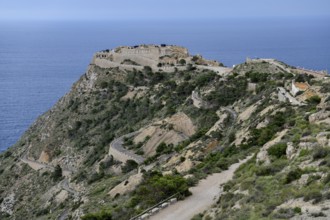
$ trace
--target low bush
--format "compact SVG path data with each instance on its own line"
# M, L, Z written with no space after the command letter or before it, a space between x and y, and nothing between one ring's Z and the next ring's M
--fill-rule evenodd
M12 152L8 151L6 151L6 152L2 154L3 159L4 158L7 158L11 156L12 154Z
M323 182L324 184L328 184L330 181L330 173L324 178Z
M294 207L293 210L295 213L300 214L302 213L302 211L300 207Z
M313 154L313 159L315 160L320 159L325 157L330 153L330 149L328 148L320 147L316 149Z
M148 207L153 205L177 193L179 194L178 198L187 196L191 194L188 189L188 183L186 179L181 176L177 175L163 175L158 172L150 172L144 174L144 180L136 189L133 194L137 199L143 207Z
M163 142L159 144L156 149L156 153L159 154L165 153L166 154L171 153L173 150L173 144L170 144L168 145Z
M138 167L138 164L133 160L127 160L124 166L122 166L122 171L123 173L127 173Z
M303 171L299 168L296 169L291 171L287 174L287 175L285 179L285 183L287 184L290 183L295 180L300 179L300 178L303 173Z
M60 165L57 165L55 168L53 174L52 172L52 177L54 181L57 181L61 179L62 177L62 167L61 169Z
M112 220L112 216L111 212L107 211L102 211L98 213L90 213L85 215L80 218L83 220Z
M96 172L92 174L89 178L87 182L89 184L91 184L103 178L104 176L104 172L101 172L97 173Z
M265 166L261 166L257 167L256 172L257 175L260 176L267 176L274 175L274 174L279 172L288 164L287 160L278 160L270 164Z
M267 81L269 74L265 73L251 72L252 71L245 73L245 75L248 79L249 77L252 83L265 82Z
M272 146L267 150L269 155L277 158L280 158L286 155L287 144L285 143L280 143L276 144Z
M321 102L321 98L319 96L315 95L310 97L307 99L307 103L308 102L312 104L319 104Z

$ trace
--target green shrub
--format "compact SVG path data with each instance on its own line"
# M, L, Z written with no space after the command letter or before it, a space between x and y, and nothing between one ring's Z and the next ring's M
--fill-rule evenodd
M152 72L152 68L149 66L144 66L143 71L147 74L153 73Z
M308 102L312 104L319 104L321 102L321 98L319 96L315 95L310 97L307 99L307 103Z
M316 149L313 154L313 159L315 160L320 159L325 157L330 153L330 149L328 148L320 147Z
M111 212L107 211L102 211L98 213L90 213L85 215L80 218L83 220L112 220L112 216Z
M190 193L188 190L188 184L186 179L181 176L177 175L163 175L158 172L150 172L144 174L144 180L136 189L133 193L138 199L143 207L148 207L153 205L177 193L179 193L182 197L190 195Z
M299 153L299 157L302 157L310 155L310 150L306 149L301 149Z
M272 146L267 150L269 155L272 156L277 157L275 158L280 158L286 155L287 144L285 143L280 143L276 144Z
M288 162L287 160L277 160L270 164L265 166L261 166L257 167L256 174L259 176L270 176L275 174L276 173L280 172L283 168L287 166Z
M179 62L180 65L185 65L186 63L187 62L183 59L180 59Z
M156 152L158 155L163 154L167 154L173 152L173 146L174 148L173 144L171 144L167 145L163 142L159 144L156 149Z
M300 168L297 168L297 169L290 171L287 175L285 181L286 184L290 183L295 180L300 179L301 176L303 172Z
M217 75L213 72L209 72L205 74L203 74L197 75L199 76L195 79L195 83L197 87L202 87L206 85L210 82L214 80Z
M295 213L300 214L302 213L302 211L300 207L294 207L293 210Z
M39 209L36 213L36 216L41 216L46 215L50 212L49 208L41 208L43 209Z
M56 181L60 180L62 177L62 167L61 169L60 165L57 165L54 170L53 174L52 175L53 180Z
M321 177L320 175L310 175L307 180L306 186L307 185L309 185L318 180L322 178Z
M108 87L108 83L105 81L103 81L100 83L100 87L103 89L107 88Z
M8 151L6 151L6 152L2 154L3 159L4 158L7 158L11 156L12 154L12 152Z
M261 176L269 176L274 174L279 171L275 169L274 170L272 166L260 166L256 171L256 175Z
M228 139L229 143L233 143L231 142L235 141L236 137L236 135L234 131L233 131L229 134Z
M133 160L127 160L124 166L122 166L122 171L123 173L127 173L138 167L138 164Z
M91 184L103 178L105 174L103 173L105 172L98 172L100 173L94 172L90 177L87 182L89 184Z
M330 173L328 173L326 177L325 177L323 181L325 185L326 184L330 182Z
M249 78L250 78L250 79L252 83L265 82L267 81L269 74L265 73L252 72L249 72L245 73L245 76Z

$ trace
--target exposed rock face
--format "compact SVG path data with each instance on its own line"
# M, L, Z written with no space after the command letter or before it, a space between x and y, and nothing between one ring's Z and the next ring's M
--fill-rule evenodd
M303 214L290 218L292 220L302 220L300 219L308 220L317 219L312 215L314 214L321 213L321 212L325 214L325 216L321 216L316 218L322 220L327 220L330 213L329 209L327 208L330 204L329 201L325 201L320 204L314 204L313 202L309 201L305 201L301 198L297 198L299 199L293 199L288 201L277 207L277 209L284 208L291 208L300 207Z
M323 132L319 133L316 137L317 141L321 146L325 147L330 146L330 132Z
M191 100L192 98L193 104L196 108L203 109L207 109L211 107L209 103L208 103L204 100L202 98L198 91L192 91Z
M321 101L321 103L317 106L321 109L323 109L327 111L330 111L330 96L328 95L326 95Z
M185 140L196 132L196 128L189 117L185 114L181 112L176 114L169 118L167 118L161 121L156 122L151 125L141 129L141 132L134 138L134 142L137 143L142 142L148 138L147 142L144 144L143 148L146 154L147 155L151 155L155 154L156 147L163 142L167 144L173 144L175 145L184 140Z
M320 110L322 111L320 111L309 116L309 122L312 123L325 123L330 124L330 111Z
M122 195L131 191L143 180L142 175L142 173L138 173L138 174L130 176L129 178L120 183L112 189L111 190L108 194L112 197L115 197L118 193L118 195Z
M238 116L238 120L241 121L246 121L249 117L250 119L251 114L255 111L258 106L257 104L249 106L247 109L240 114Z
M295 155L296 150L292 142L288 142L287 145L286 151L286 155L289 160L293 159L293 158Z
M69 193L67 191L63 190L61 190L59 194L56 195L55 200L58 204L62 203L63 202L69 197Z
M269 124L269 120L266 118L266 119L259 123L256 127L258 129L260 129L265 127Z
M314 148L319 146L319 144L315 142L300 142L299 144L299 148L301 149L305 149L310 150L314 149Z
M175 130L181 132L187 136L189 136L193 135L196 131L196 127L193 123L191 119L185 114L181 112L174 115L166 121L168 122L166 123L172 124L174 129Z
M1 204L1 211L6 213L10 215L14 214L13 213L13 209L15 204L15 195L16 194L12 193L10 194L6 197L3 200Z
M40 162L49 163L50 161L50 156L46 151L42 151L41 156L40 154L39 160Z

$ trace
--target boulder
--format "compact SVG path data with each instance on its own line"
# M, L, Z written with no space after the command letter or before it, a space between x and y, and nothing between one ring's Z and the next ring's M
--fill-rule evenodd
M290 160L294 158L296 151L296 150L292 142L288 142L287 144L286 153L287 158Z
M15 195L16 194L12 193L10 194L6 197L3 200L0 206L0 211L8 214L11 215L13 214L13 211L15 203Z
M330 132L323 132L319 133L316 137L317 141L319 145L324 147L329 146L330 146Z

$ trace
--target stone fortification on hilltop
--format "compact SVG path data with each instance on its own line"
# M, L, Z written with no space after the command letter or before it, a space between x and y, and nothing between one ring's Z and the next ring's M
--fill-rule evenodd
M93 56L92 64L105 68L114 67L123 67L126 69L130 69L134 68L139 69L143 68L145 66L149 66L153 69L165 69L168 71L174 70L174 67L181 67L189 63L200 65L218 67L216 66L220 66L220 63L216 61L211 61L203 59L201 56L190 56L188 51L186 48L178 46L167 45L161 44L163 45L149 45L127 46L118 47L118 48L110 50L106 50L98 52Z

